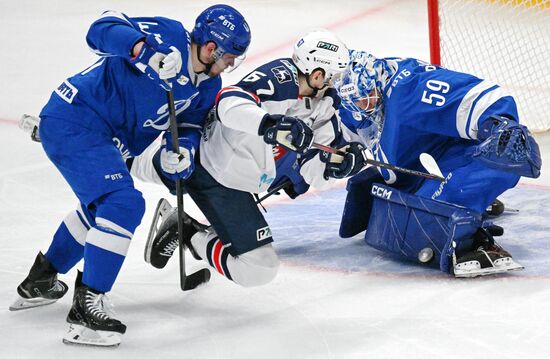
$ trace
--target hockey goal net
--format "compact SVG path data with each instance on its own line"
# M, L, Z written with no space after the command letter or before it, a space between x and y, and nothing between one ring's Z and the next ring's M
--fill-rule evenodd
M550 0L428 0L431 62L455 70L470 73L499 84L515 97L520 115L520 121L536 132L546 131L550 129Z

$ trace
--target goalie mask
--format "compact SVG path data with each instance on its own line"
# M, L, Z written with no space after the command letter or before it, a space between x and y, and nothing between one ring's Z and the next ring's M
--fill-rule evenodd
M355 120L362 122L357 127L358 134L362 137L366 144L371 150L378 141L383 127L384 118L383 109L383 90L395 72L396 66L391 60L378 59L372 55L362 51L350 50L350 63L342 77L334 83L342 102L341 103L344 108L352 113Z

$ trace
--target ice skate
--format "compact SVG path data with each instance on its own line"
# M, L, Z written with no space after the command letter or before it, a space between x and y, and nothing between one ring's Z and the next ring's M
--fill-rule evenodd
M497 226L492 226L495 228L491 228L478 232L476 235L475 245L476 249L458 256L453 261L453 274L457 277L474 277L502 273L514 270L522 270L524 267L516 262L508 252L494 242L492 235L502 235L502 228Z
M57 279L57 272L45 256L40 251L31 268L28 275L22 283L16 288L19 296L9 308L12 311L27 309L40 306L51 304L55 302L62 297L68 291L68 286L63 282Z
M158 204L155 216L149 234L145 249L145 261L157 268L164 268L178 246L178 229L177 208L172 207L165 199L161 199ZM201 224L184 212L183 211L184 229L183 238L184 244L191 252L195 259L199 260L201 259L191 245L191 238L197 231L206 230L208 226Z
M69 324L68 332L63 336L63 343L68 344L109 347L115 347L120 344L122 335L126 332L126 326L118 320L113 318L114 314L109 301L105 294L94 290L81 283L81 273L79 272L76 282L73 300L73 304L67 317L67 321Z

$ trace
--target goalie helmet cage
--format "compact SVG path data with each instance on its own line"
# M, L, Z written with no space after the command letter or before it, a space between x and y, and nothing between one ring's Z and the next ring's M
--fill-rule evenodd
M534 132L541 132L550 130L550 0L427 0L430 41L431 62L453 70L469 73L496 83L501 86L516 99L521 122L529 127Z

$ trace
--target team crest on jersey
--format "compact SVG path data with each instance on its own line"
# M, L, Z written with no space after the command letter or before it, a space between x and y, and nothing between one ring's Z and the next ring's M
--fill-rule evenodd
M163 131L168 130L170 125L168 108L168 104L163 104L157 111L157 115L161 115L155 119L148 119L144 122L143 127L151 127L157 130ZM199 95L199 92L196 92L188 98L183 100L178 100L174 101L176 115L177 115L186 110L191 104L193 99Z
M257 230L257 241L261 241L270 238L272 235L269 226L267 226Z
M177 80L178 83L183 86L189 82L189 78L183 75L181 75Z
M275 76L277 80L280 84L291 81L292 77L290 71L288 70L283 66L278 66L271 69L272 72Z

